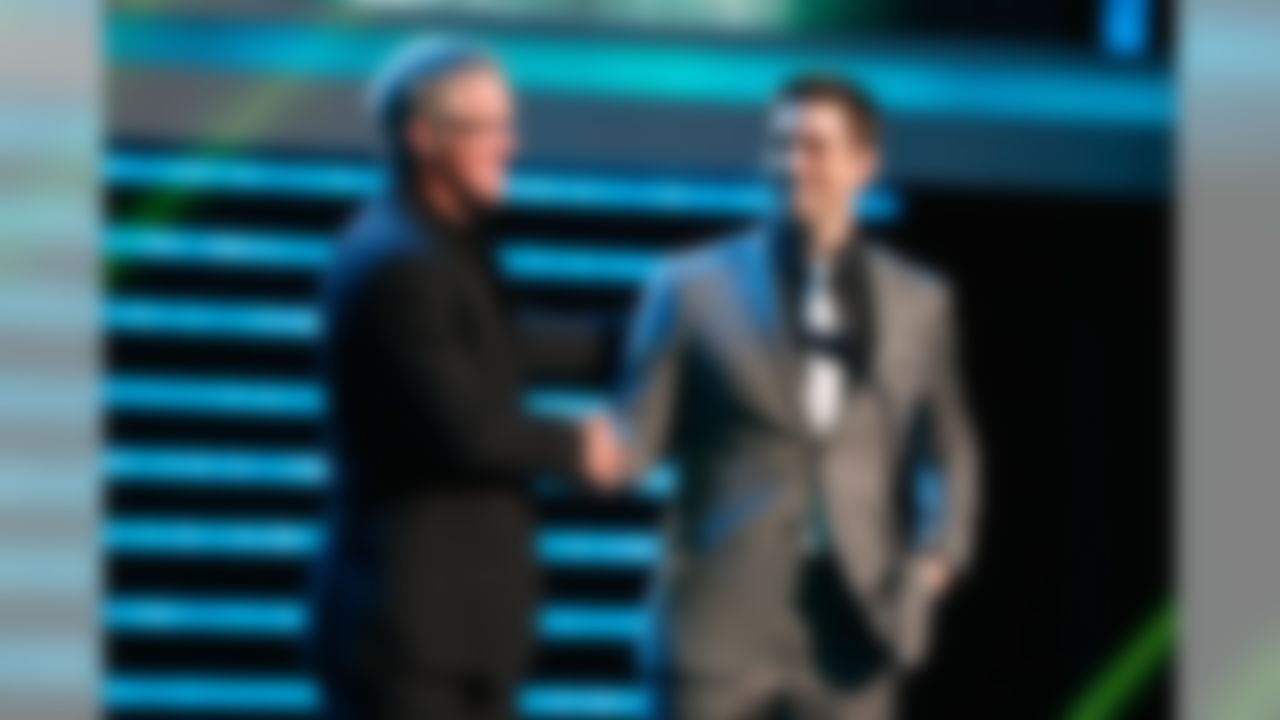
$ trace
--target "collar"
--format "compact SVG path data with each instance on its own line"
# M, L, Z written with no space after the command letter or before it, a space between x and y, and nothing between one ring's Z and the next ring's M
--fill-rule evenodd
M811 265L807 253L803 231L793 221L785 220L779 222L773 233L775 264L788 291L793 293L800 288L810 272ZM837 289L840 293L855 292L865 278L866 259L865 240L854 228L849 239L830 261L830 266Z
M428 234L464 257L487 261L491 251L491 239L494 234L495 217L493 213L477 212L469 222L460 223L446 218L437 212L414 191L411 184L401 181L396 181L393 193L397 204Z

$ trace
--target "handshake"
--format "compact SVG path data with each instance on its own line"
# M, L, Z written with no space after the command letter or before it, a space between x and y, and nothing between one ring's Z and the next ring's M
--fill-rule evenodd
M580 470L590 487L597 491L607 492L619 489L626 483L630 464L627 450L612 421L606 415L596 414L579 424Z

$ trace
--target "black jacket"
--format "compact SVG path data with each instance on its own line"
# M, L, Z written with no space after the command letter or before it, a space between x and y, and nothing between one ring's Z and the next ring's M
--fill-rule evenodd
M334 483L326 552L317 574L314 635L322 672L349 677L410 677L419 672L519 673L529 650L537 574L531 547L532 512L526 483L531 472L571 473L577 461L576 434L565 424L528 417L522 410L523 372L514 327L492 272L487 243L446 230L397 199L384 196L365 208L345 235L325 286L326 337L325 368L330 406L329 447Z

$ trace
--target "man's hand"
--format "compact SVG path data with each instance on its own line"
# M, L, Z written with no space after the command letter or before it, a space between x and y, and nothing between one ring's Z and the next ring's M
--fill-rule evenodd
M613 491L622 486L626 479L627 465L626 451L611 421L605 415L594 415L580 425L581 447L581 471L591 486L598 491Z
M926 589L933 594L938 594L947 590L953 580L951 569L945 560L931 556L921 560L919 570L921 577L921 581Z

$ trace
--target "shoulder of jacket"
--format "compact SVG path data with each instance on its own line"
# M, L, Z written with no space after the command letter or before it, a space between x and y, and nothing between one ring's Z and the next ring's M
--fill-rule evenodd
M867 246L868 257L875 271L899 288L918 296L930 298L937 302L948 302L951 295L951 284L943 273L929 265L907 256L875 240L870 240Z
M429 231L420 223L416 222L395 204L385 199L375 199L362 208L343 232L342 242L351 252L374 256L397 257L414 256L429 261L438 254L437 243Z
M439 249L428 234L418 225L409 223L407 218L398 217L396 211L375 200L364 206L344 230L335 249L325 281L328 291L346 295L374 285L423 282L428 277L446 279L448 274L437 272Z
M707 279L722 273L734 271L738 263L754 244L761 241L760 230L754 229L714 237L698 243L692 248L675 252L667 256L661 264L660 273L668 283L687 284Z

